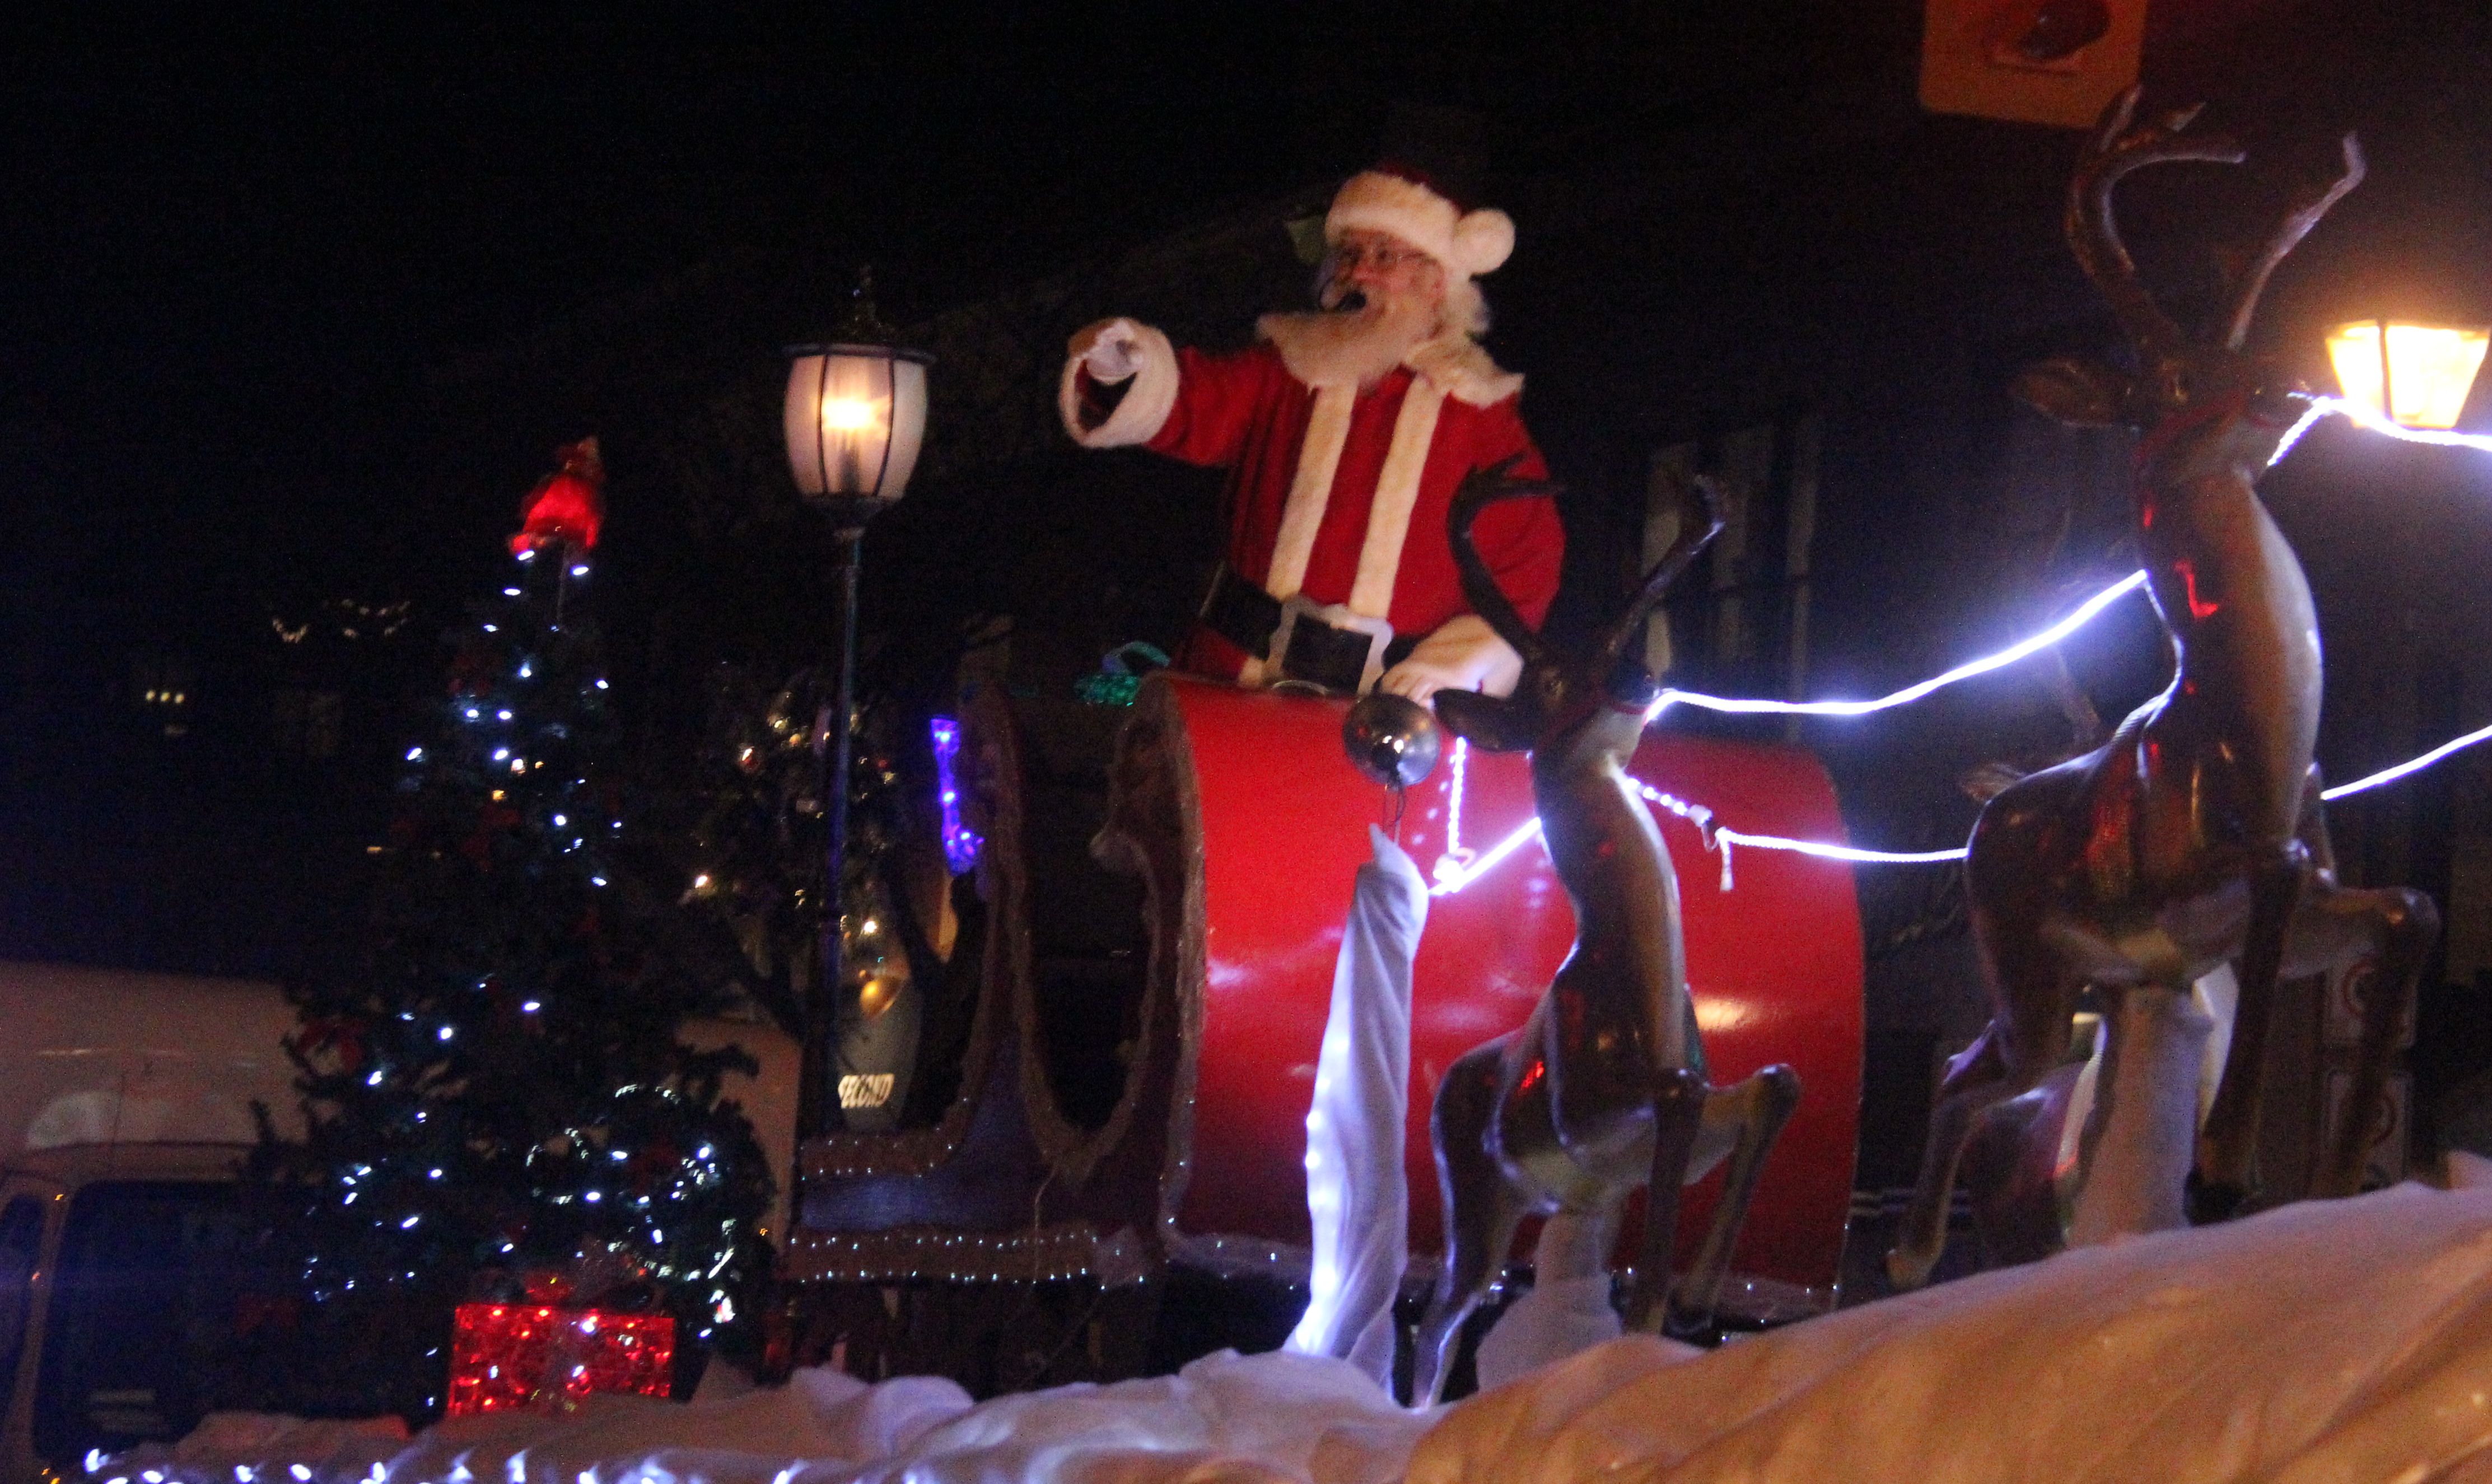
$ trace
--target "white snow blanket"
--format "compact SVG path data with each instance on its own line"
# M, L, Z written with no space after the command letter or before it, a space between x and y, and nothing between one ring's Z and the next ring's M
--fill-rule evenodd
M392 1484L1520 1484L1974 1480L2492 1484L2492 1189L2442 1192L2410 1185L2354 1201L2299 1204L2220 1228L2133 1237L1817 1319L1704 1353L1631 1335L1436 1413L1405 1413L1350 1363L1301 1354L1211 1357L1169 1378L1005 1397L975 1406L951 1382L916 1377L871 1385L828 1371L801 1372L789 1386L695 1406L602 1399L573 1417L505 1416L443 1423L371 1469L372 1439L307 1462L303 1475L345 1484L367 1470ZM219 1451L207 1426L173 1451L119 1460L99 1478L288 1482L286 1448Z
M1421 1441L1409 1466L1408 1484L1712 1481L1978 1481L2415 1484L2492 1480L2492 1191L2442 1192L2411 1184L2353 1201L2301 1203L2226 1226L2130 1238L1816 1319L1690 1359L1655 1341L1630 1335L1458 1407Z
M1101 1386L1079 1384L975 1404L950 1380L916 1376L871 1384L829 1369L798 1371L787 1386L690 1406L638 1398L594 1397L573 1414L501 1413L448 1420L377 1456L367 1438L336 1449L292 1447L284 1432L261 1433L216 1418L165 1454L152 1449L116 1460L96 1478L136 1484L386 1480L394 1484L1391 1484L1432 1415L1406 1411L1346 1361L1286 1352L1245 1357L1228 1351L1194 1363L1178 1375Z

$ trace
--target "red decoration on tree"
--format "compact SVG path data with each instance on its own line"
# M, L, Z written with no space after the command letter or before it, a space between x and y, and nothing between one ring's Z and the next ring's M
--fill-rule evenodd
M294 1037L297 1048L308 1060L330 1054L341 1072L351 1074L361 1069L365 1055L365 1024L357 1019L340 1016L308 1018Z
M447 1412L452 1417L547 1405L566 1406L593 1393L668 1396L671 1385L675 1321L664 1314L629 1314L537 1305L464 1303L456 1312Z
M604 515L603 489L605 477L597 440L593 435L558 450L559 469L539 483L522 503L523 528L510 539L514 554L558 545L574 546L583 552L594 549Z

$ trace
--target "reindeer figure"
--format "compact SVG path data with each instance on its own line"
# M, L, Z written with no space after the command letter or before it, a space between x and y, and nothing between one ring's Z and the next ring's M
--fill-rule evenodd
M1722 527L1718 509L1689 522L1591 657L1550 653L1499 592L1468 538L1471 521L1488 503L1547 489L1509 481L1503 467L1471 475L1457 492L1448 522L1466 594L1474 609L1526 659L1513 698L1439 692L1438 714L1458 735L1493 752L1528 749L1535 802L1548 852L1577 914L1578 941L1522 1027L1457 1059L1438 1090L1431 1120L1447 1230L1443 1274L1416 1338L1414 1399L1429 1403L1439 1395L1455 1334L1503 1262L1526 1214L1552 1213L1538 1249L1543 1283L1605 1273L1624 1196L1641 1185L1651 1191L1629 1323L1649 1326L1670 1281L1679 1188L1731 1155L1730 1172L1703 1255L1669 1307L1708 1321L1732 1246L1766 1152L1799 1098L1797 1075L1777 1064L1728 1089L1711 1089L1686 979L1676 880L1664 842L1624 765L1638 746L1659 682L1640 662L1634 637L1669 585Z
M2197 1154L2202 1208L2230 1209L2250 1189L2264 1049L2281 965L2337 960L2357 938L2380 952L2383 985L2412 983L2437 927L2428 901L2412 892L2342 890L2330 873L2313 757L2323 674L2315 608L2301 567L2253 490L2301 413L2304 392L2280 368L2241 351L2260 292L2278 262L2362 176L2359 146L2347 135L2341 175L2301 195L2238 284L2220 342L2188 338L2144 288L2113 222L2112 191L2133 169L2166 161L2240 163L2243 154L2226 139L2183 134L2195 109L2131 131L2137 89L2113 104L2071 181L2064 229L2083 270L2110 304L2138 359L2138 375L2060 358L2020 375L2017 395L2059 421L2098 426L2126 418L2144 430L2136 459L2137 539L2178 664L2169 689L2129 715L2101 748L2011 784L1986 806L1972 834L1965 884L1995 1015L1980 1038L1950 1063L1935 1102L1923 1166L1887 1274L1898 1288L1924 1283L1943 1245L1944 1213L1967 1135L1984 1110L2030 1088L2064 1055L2075 996L2089 984L2109 998L2141 987L2185 996L2196 978L2234 960L2240 992L2228 1060ZM2316 1189L2348 1194L2360 1180L2361 1141L2348 1136L2327 1154ZM2367 1066L2355 1087L2358 1111L2376 1101L2388 1042L2380 1024L2365 1028Z

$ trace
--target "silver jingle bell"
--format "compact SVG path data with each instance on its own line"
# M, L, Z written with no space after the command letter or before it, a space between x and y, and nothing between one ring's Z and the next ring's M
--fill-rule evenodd
M1342 739L1350 761L1369 779L1390 787L1409 787L1422 782L1435 767L1442 748L1442 732L1431 710L1401 696L1380 691L1366 695L1352 704L1345 719Z

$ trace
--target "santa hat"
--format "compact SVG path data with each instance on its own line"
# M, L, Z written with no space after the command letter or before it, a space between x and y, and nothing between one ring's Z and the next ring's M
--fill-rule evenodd
M1506 260L1515 246L1515 227L1509 216L1493 209L1466 210L1420 171L1390 162L1351 177L1337 193L1325 219L1325 241L1334 245L1346 231L1362 228L1384 232L1428 253L1457 279L1468 280L1493 272Z

